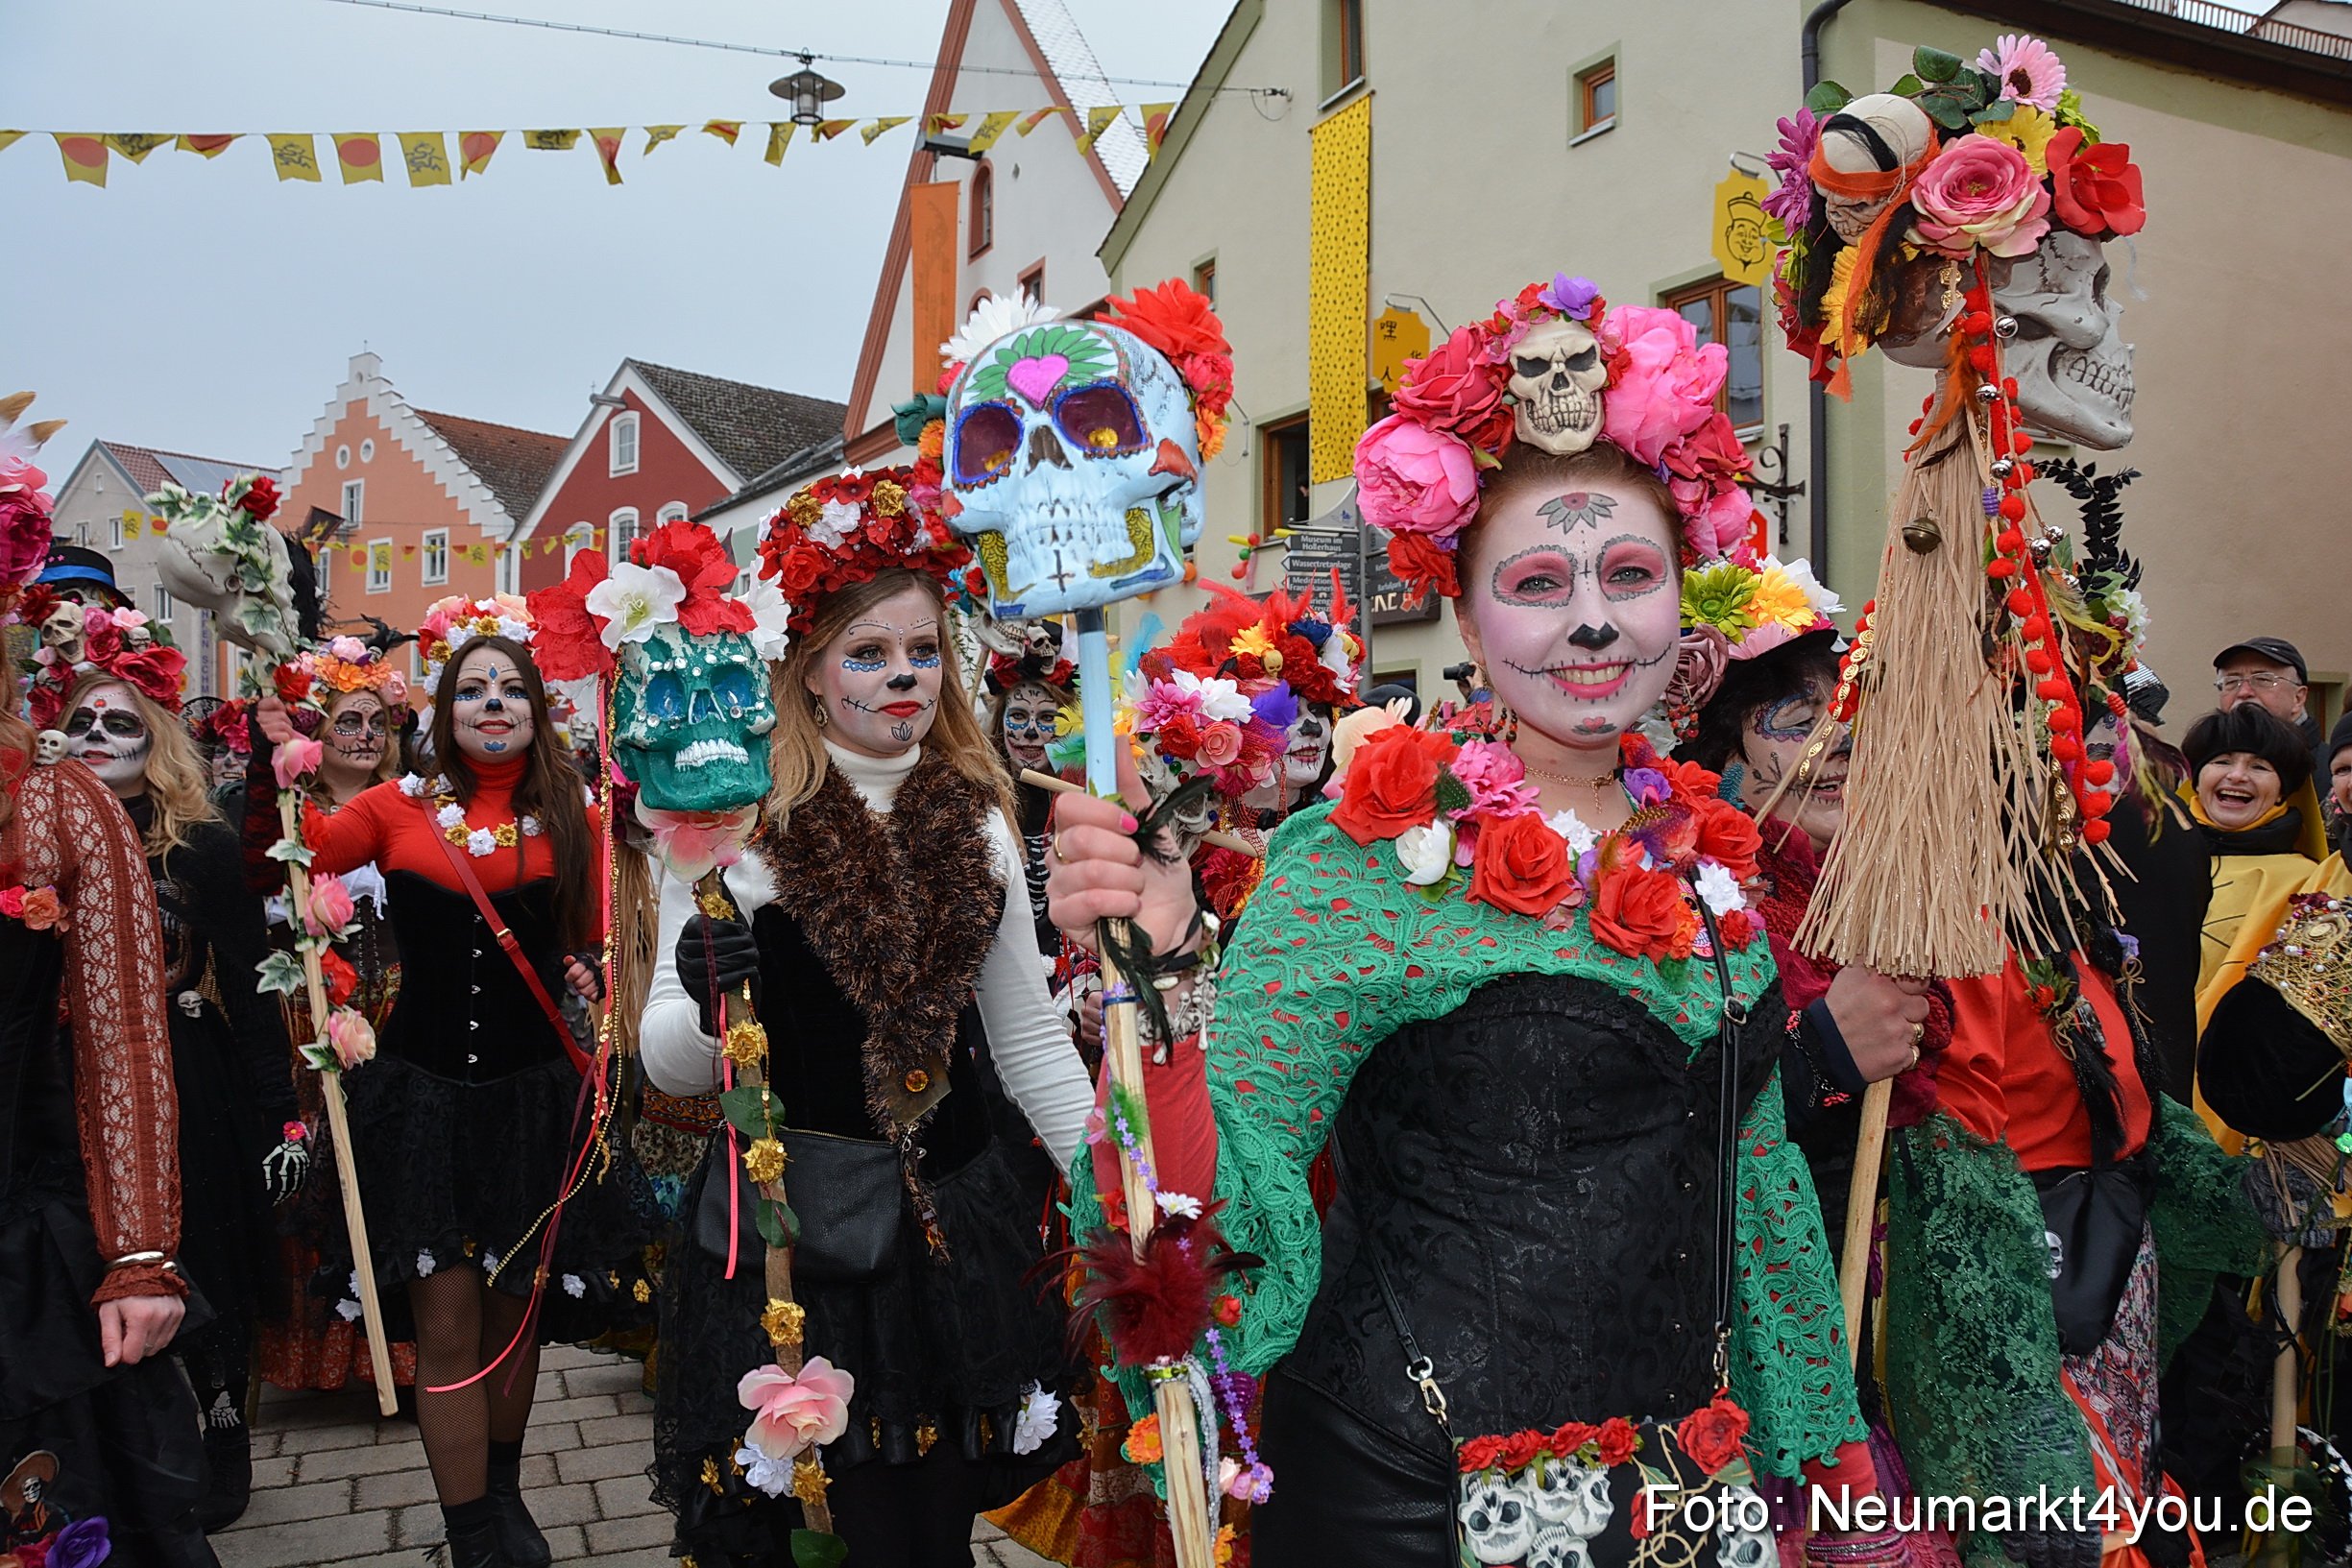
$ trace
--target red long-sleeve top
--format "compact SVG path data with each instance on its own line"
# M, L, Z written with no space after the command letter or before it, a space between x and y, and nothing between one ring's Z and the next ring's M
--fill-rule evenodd
M412 797L395 781L372 785L331 815L306 802L303 834L313 855L312 871L338 875L374 860L383 872L406 871L462 895L465 889L443 848L432 797ZM512 795L524 777L527 757L471 765L476 787L463 813L469 828L494 829L510 823L518 827L519 846L468 861L487 892L499 893L555 874L554 853L547 833L522 834Z
M2051 1037L2049 1023L2030 999L2026 980L2013 953L2000 974L1952 981L1955 1028L1935 1078L1938 1103L1982 1139L2005 1140L2025 1170L2089 1167L2092 1162L2090 1124L2072 1067ZM2145 1145L2151 1122L2151 1098L2138 1072L2130 1027L2109 979L2078 953L2075 964L2082 995L2097 1013L2106 1052L2118 1085L2124 1141L2119 1155L2129 1156Z

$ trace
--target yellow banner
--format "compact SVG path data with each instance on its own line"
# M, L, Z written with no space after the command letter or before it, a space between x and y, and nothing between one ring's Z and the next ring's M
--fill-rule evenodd
M624 128L592 128L589 133L605 173L608 184L618 184L623 181L618 163Z
M1768 282L1771 246L1766 233L1766 216L1760 204L1769 190L1764 181L1733 169L1714 189L1710 229L1711 251L1728 281L1762 287Z
M468 544L462 547L462 552L469 564L475 566L487 565L490 557L489 545L477 543Z
M526 131L522 133L524 146L532 150L548 150L567 151L576 146L581 133L576 129Z
M144 536L144 519L142 515L127 513L124 519L124 536L126 540L137 540Z
M24 136L27 133L13 130L0 130L0 152L4 150ZM182 140L183 144L190 138L182 137Z
M701 129L704 133L720 138L731 146L736 144L743 123L737 121L712 120L706 122Z
M501 144L505 133L500 131L472 131L461 133L459 148L461 159L460 179L484 173L491 159Z
M1097 140L1122 113L1120 106L1101 106L1086 110L1086 130L1077 140L1078 151L1084 153L1089 151Z
M763 160L771 166L780 165L798 127L794 122L770 123L769 135Z
M322 176L316 155L313 135L307 133L268 133L266 137L272 148L275 166L279 181L321 181Z
M109 133L104 140L112 151L134 164L138 164L158 147L175 139L172 135L141 133Z
M231 144L241 138L236 134L181 134L176 139L177 150L196 154L207 159L216 157ZM4 147L6 142L0 142L0 147Z
M879 136L900 125L907 123L909 116L896 116L876 119L861 129L861 133L864 144L870 146Z
M1156 157L1164 139L1175 109L1177 106L1172 102L1141 105L1148 154L1151 157Z
M380 144L375 135L367 133L338 133L333 137L344 184L367 181L382 181L382 159Z
M647 139L642 155L648 154L656 147L678 136L686 127L682 124L645 126Z
M986 114L971 138L970 150L976 155L987 152L1020 115L1020 111L1000 111Z
M371 546L372 553L370 565L372 572L388 573L392 569L393 550L390 543L376 543Z
M812 139L819 142L830 141L858 123L853 119L830 119L822 121L812 129Z
M1309 327L1309 481L1317 484L1345 478L1351 472L1353 449L1367 423L1366 357L1369 261L1370 98L1368 94L1311 128Z
M445 135L440 133L401 133L398 137L410 186L432 185L447 185L451 182L450 166Z
M102 187L106 185L109 152L102 136L86 133L53 133L69 181L89 182Z

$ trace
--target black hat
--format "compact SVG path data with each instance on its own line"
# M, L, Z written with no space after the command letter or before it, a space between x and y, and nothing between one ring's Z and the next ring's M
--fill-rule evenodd
M2352 747L2352 711L2340 715L2329 736L2325 755L2332 760L2335 756L2348 747Z
M2298 684L2308 684L2308 668L2304 658L2292 643L2275 637L2256 637L2227 646L2215 656L2214 665L2217 669L2235 655L2243 652L2251 652L2272 663L2291 666L2294 671Z
M104 600L109 608L123 608L131 604L130 596L119 588L111 564L105 554L84 546L53 542L36 581L52 587L62 595L86 599L94 594Z

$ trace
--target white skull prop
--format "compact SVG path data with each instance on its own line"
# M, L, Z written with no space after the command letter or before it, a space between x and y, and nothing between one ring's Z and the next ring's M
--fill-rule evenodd
M34 759L36 765L50 765L63 760L66 755L67 737L62 732L53 729L39 731L36 736Z
M1723 1486L1713 1500L1716 1506L1717 1558L1720 1568L1766 1568L1778 1562L1778 1553L1769 1523L1769 1507L1753 1487L1735 1484Z
M1594 335L1584 323L1561 317L1532 327L1513 349L1508 387L1513 398L1515 438L1546 452L1564 455L1587 450L1599 435L1603 414L1603 391L1609 374Z
M1534 1518L1517 1487L1500 1477L1491 1475L1474 1478L1465 1485L1457 1513L1464 1537L1475 1561L1489 1566L1522 1563L1534 1537Z
M146 648L154 642L154 636L151 626L143 621L123 629L122 637L125 646L133 650Z
M290 659L297 649L289 545L279 530L212 496L193 495L174 484L146 498L148 509L170 519L157 557L158 578L175 598L213 612L220 635L277 663Z
M1000 617L1043 615L1101 606L1182 582L1182 550L1197 539L1203 520L1195 416L1186 383L1164 356L1121 327L1094 322L1055 321L1026 326L979 350L951 387L946 417L946 510L957 531L972 537L989 586L992 613Z
M2102 243L2055 228L2031 255L2009 262L1992 257L1990 270L1996 317L2015 319L2017 329L2001 348L2002 371L2018 382L2018 410L2032 429L2099 451L2115 450L2131 440L2133 346L2122 339L2122 306L2109 293L2110 273ZM1947 358L1943 332L1923 330L1883 336L1879 343L1893 361L1921 368L1941 369Z
M81 662L85 644L85 608L77 601L67 600L60 603L40 624L39 639L41 646L53 654L55 666L70 667Z
M1593 1560L1587 1538L1573 1533L1563 1527L1554 1525L1540 1528L1525 1558L1526 1568L1592 1568Z
M1589 1538L1605 1531L1613 1513L1608 1471L1571 1459L1548 1460L1522 1473L1517 1483L1537 1517L1546 1525L1563 1527L1569 1534Z
M1908 97L1883 93L1856 98L1824 123L1819 144L1824 163L1842 174L1885 174L1919 162L1934 147L1934 126L1925 111ZM1853 245L1891 203L1893 195L1878 198L1847 198L1818 186L1830 225L1843 241Z

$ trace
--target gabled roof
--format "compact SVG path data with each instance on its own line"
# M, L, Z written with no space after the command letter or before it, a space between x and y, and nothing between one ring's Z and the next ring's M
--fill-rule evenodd
M241 473L255 473L278 480L281 470L257 465L245 465L119 442L100 440L92 445L106 452L144 495L156 493L168 481L193 494L216 494L228 480Z
M847 409L844 403L630 359L643 380L733 471L737 481L764 472L794 454L837 433Z
M1127 253L1167 180L1171 178L1186 145L1213 105L1265 12L1265 0L1236 0L1218 36L1169 120L1158 158L1151 161L1117 215L1098 253L1116 287Z
M747 482L736 492L694 514L695 520L709 520L717 516L777 495L841 464L843 439L837 427L821 440L793 453Z
M477 475L511 518L526 515L568 445L564 437L418 409L415 416L443 438L462 462Z
M976 5L999 3L1053 100L1081 109L1119 103L1092 51L1060 0L951 0L923 111L924 118L950 110ZM866 432L849 426L872 398L900 289L909 262L911 245L910 188L933 179L938 157L918 149L908 164L841 428L846 446ZM1150 161L1140 130L1124 114L1108 127L1084 155L1115 216ZM1082 134L1082 128L1058 115L1070 135Z

